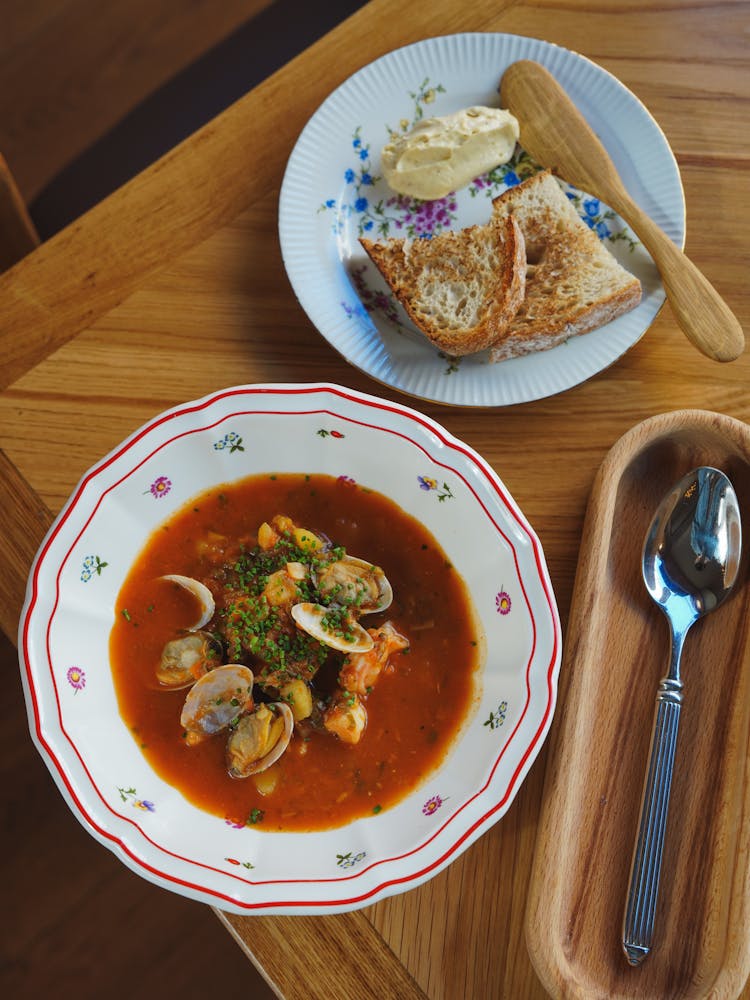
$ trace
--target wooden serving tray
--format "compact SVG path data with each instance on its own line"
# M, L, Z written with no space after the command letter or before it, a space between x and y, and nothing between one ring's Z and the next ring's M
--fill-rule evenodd
M729 417L687 409L652 418L634 427L610 450L595 479L587 511L560 680L560 700L553 728L526 915L526 936L531 959L544 986L553 996L597 998L736 998L750 973L750 638L750 589L745 555L735 591L722 606L693 627L683 650L684 696L652 953L639 968L630 968L621 949L621 927L658 683L666 671L669 641L666 618L646 594L640 566L643 539L659 500L672 484L697 465L715 465L730 476L745 516L745 548L750 544L750 427Z

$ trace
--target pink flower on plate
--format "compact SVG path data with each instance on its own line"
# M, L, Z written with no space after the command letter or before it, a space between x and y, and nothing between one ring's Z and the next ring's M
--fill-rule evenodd
M435 795L428 800L422 807L422 812L428 816L434 814L442 805L444 801L439 795Z
M504 589L502 589L496 596L495 600L497 612L502 615L506 615L510 612L512 604L510 596Z
M66 676L67 680L76 693L84 688L86 683L86 677L85 672L76 666L73 666L68 669Z
M170 492L172 485L171 480L165 476L160 476L152 483L146 492L150 492L156 499L160 499Z

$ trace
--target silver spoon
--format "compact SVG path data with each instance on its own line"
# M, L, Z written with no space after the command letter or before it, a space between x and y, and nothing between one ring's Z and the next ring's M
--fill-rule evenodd
M695 621L717 607L728 595L737 577L741 551L741 527L738 501L731 483L723 473L711 467L699 467L682 478L662 500L645 539L642 562L644 583L654 601L662 608L670 625L671 643L669 669L658 690L653 731L623 925L623 947L629 964L639 966L651 949L656 904L682 696L680 659L686 634Z

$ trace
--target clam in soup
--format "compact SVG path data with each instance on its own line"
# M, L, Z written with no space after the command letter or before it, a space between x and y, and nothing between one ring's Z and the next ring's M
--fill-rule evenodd
M197 806L235 823L276 831L321 830L387 809L413 790L439 765L476 702L482 646L466 587L437 542L419 522L381 494L327 475L255 476L206 491L179 510L150 537L120 590L111 641L111 663L121 714L153 769Z

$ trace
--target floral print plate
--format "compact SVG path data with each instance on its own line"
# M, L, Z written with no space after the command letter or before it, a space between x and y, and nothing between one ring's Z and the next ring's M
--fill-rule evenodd
M554 710L561 649L560 624L540 542L500 480L482 458L432 420L408 408L331 384L244 386L228 389L157 416L86 473L50 530L32 566L19 635L22 673L32 736L68 804L89 831L141 876L169 889L235 912L322 913L352 909L421 883L445 867L505 813L544 741ZM264 832L259 809L240 822L201 812L151 769L133 734L120 717L107 653L112 626L121 584L147 538L170 514L208 487L258 473L324 473L383 493L429 528L470 589L486 652L474 704L446 759L406 799L340 828L307 834Z
M413 396L458 406L499 406L528 401L564 391L608 367L643 335L664 301L664 291L652 260L625 225L608 207L584 192L566 188L580 214L626 268L642 280L643 300L637 308L601 329L535 355L490 365L487 352L459 359L441 354L416 330L359 244L359 238L424 237L488 220L492 198L540 169L519 146L511 160L437 202L424 202L396 195L380 175L380 151L391 135L406 132L423 117L447 114L473 104L499 106L498 86L504 69L517 59L533 59L545 65L562 84L607 147L631 194L678 245L684 244L685 204L677 165L662 131L637 98L605 70L579 55L543 41L504 34L481 33L432 38L389 53L359 71L332 93L308 122L290 157L280 195L279 228L283 257L293 289L315 326L346 359L376 380Z

